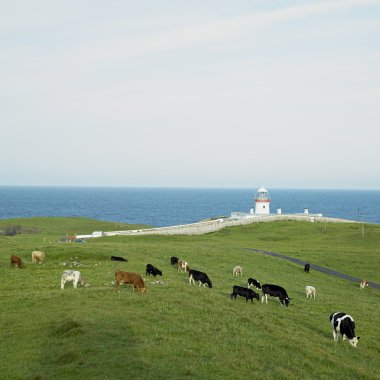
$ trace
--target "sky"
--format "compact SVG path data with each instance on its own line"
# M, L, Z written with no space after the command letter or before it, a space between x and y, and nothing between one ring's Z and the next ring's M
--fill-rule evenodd
M256 188L261 185L274 188L380 189L380 0L289 1L247 0L138 1L120 0L5 0L0 6L0 104L1 148L0 185L175 187Z

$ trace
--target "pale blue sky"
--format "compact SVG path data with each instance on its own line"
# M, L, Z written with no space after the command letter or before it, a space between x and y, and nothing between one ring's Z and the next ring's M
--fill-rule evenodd
M0 4L0 65L1 185L138 186L200 187L256 187L263 184L268 188L337 188L380 189L380 1L360 0L300 1L215 1L89 1L36 1L8 0Z

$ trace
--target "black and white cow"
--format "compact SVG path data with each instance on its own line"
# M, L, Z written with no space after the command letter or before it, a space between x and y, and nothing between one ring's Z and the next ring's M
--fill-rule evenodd
M304 272L307 273L309 273L310 269L310 264L306 263L308 264L305 264L304 268Z
M111 261L118 261L127 262L128 260L122 257L115 256L111 256Z
M261 285L259 281L252 278L249 278L248 281L248 287L249 289L252 285L253 286L257 289L261 289Z
M153 275L155 278L158 275L162 276L162 271L150 264L147 264L146 267L146 275L148 276Z
M235 285L234 287L233 285L233 291L231 294L231 300L234 296L235 301L238 295L245 298L246 300L246 302L250 299L253 304L253 300L255 297L258 301L260 299L259 294L255 292L251 289Z
M196 281L199 281L199 286L202 285L205 287L206 283L209 287L210 288L212 288L212 283L208 277L206 273L191 269L189 271L189 284L194 283L194 285Z
M282 287L277 285L268 284L264 284L263 286L262 284L262 291L263 293L262 298L262 302L264 302L264 297L267 304L267 299L268 295L272 297L280 298L279 299L279 300L282 306L288 306L290 301L290 299L287 294L286 290Z
M356 347L358 342L360 338L355 335L355 323L352 317L342 312L337 312L330 315L330 320L333 331L333 337L335 341L338 341L339 333L342 335L343 340L346 340L346 336L349 340L349 343L354 347Z
M179 259L178 257L173 256L172 258L171 256L170 262L171 260L171 265L173 265L173 266L177 264Z

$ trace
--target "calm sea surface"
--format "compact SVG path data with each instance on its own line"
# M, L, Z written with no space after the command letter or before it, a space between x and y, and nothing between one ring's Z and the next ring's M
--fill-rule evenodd
M70 187L0 187L0 219L5 219L44 216L86 217L100 220L157 226L166 226L196 222L207 218L219 216L229 216L234 211L248 212L253 205L253 200L257 189L189 189L167 188L97 188L86 187L82 188ZM272 213L276 213L277 208L281 208L283 213L303 213L304 208L308 208L310 213L321 213L325 216L356 220L380 224L380 191L344 190L308 190L268 189L272 200L270 207Z

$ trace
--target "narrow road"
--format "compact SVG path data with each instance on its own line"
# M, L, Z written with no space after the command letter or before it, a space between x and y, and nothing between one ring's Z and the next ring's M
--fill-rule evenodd
M331 275L359 284L361 280L360 278L353 277L349 275L314 264L308 262L312 269ZM244 250L252 251L279 258L293 262L304 266L307 262L299 259L288 256L273 252L259 249L248 248L244 248ZM374 282L368 281L369 286L380 290L380 285Z

